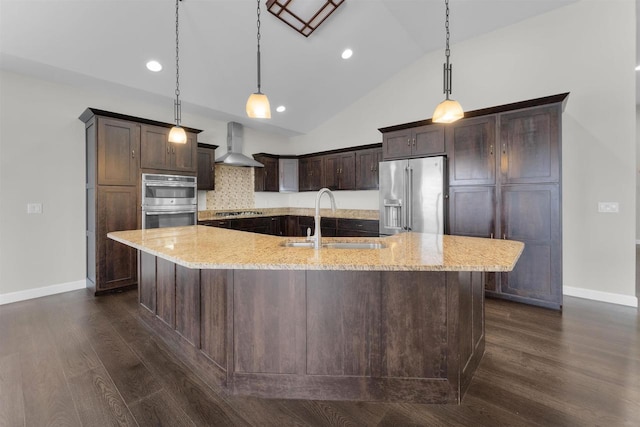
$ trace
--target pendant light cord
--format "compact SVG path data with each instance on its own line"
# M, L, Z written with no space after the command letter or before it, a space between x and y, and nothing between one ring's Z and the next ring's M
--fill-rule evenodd
M261 25L260 18L261 11L260 6L260 0L257 0L257 93L261 94L261 74L260 41L261 37L260 30Z
M447 101L452 91L452 66L449 61L450 57L450 46L449 48L450 41L449 18L449 0L445 0L446 10L446 18L445 22L446 36L446 46L445 51L446 63L444 64L443 83L443 91L446 95Z
M175 115L176 126L180 126L181 118L181 106L179 98L180 94L179 83L179 2L183 0L176 0L176 13L175 11L176 19L176 30L175 28L176 36L176 87L175 94L176 96L174 116Z

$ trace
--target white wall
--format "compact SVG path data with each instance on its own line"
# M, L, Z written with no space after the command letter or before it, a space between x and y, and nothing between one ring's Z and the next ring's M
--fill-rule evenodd
M585 0L474 39L452 45L453 79L453 95L467 111L565 92L571 92L563 118L563 252L565 292L584 295L592 291L599 297L625 303L636 303L635 294L636 154L635 71L635 2L628 0L597 1ZM376 128L429 118L441 97L443 52L437 52L425 56L307 135L292 138L296 151L301 153L375 142L381 140ZM601 214L597 212L597 201L616 201L620 203L620 214Z
M160 121L171 122L173 118L172 99L159 99L142 95L133 91L106 89L102 91L92 91L21 75L2 70L0 78L0 303L16 299L15 294L38 296L37 289L51 286L60 290L84 285L85 271L85 168L84 125L77 117L88 107L92 107ZM226 152L226 123L191 113L188 107L183 106L183 123L187 126L204 130L198 141L219 145L217 157ZM280 151L288 145L288 139L277 135L265 134L246 127L244 153L249 154L272 149ZM26 215L26 205L30 202L43 202L43 213L39 215Z
M636 244L640 244L640 107L636 107Z

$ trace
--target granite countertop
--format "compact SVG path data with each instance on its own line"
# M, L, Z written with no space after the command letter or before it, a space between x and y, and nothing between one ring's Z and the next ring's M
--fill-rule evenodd
M180 227L112 232L107 236L114 240L189 268L209 269L318 270L412 271L511 271L524 248L524 243L515 241L417 233L403 233L388 237L374 238L323 238L323 243L335 241L368 242L383 242L387 247L380 249L322 249L286 247L281 246L281 242L304 241L304 238L281 237L204 226Z
M315 208L253 208L249 209L225 210L208 210L198 211L198 221L211 220L218 220L272 216L294 215L297 216L308 216L313 217L315 214ZM375 220L379 220L379 210L338 209L334 212L329 209L321 209L321 216L329 218L364 219ZM225 212L247 212L247 214L228 216L219 216L216 214Z

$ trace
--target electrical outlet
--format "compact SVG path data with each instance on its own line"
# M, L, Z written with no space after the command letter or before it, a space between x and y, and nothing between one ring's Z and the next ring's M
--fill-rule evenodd
M598 212L603 213L618 213L619 211L619 203L617 202L598 202Z
M42 203L28 203L27 206L27 214L42 214Z

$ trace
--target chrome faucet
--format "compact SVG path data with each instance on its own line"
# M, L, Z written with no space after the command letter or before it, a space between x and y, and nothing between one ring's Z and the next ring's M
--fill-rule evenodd
M308 236L307 239L313 241L314 245L314 249L320 249L321 245L321 229L320 222L321 224L320 207L320 201L323 194L328 194L330 198L332 212L336 212L336 207L334 195L329 188L323 188L318 191L316 198L315 209L314 223L315 221L315 232L313 236Z

